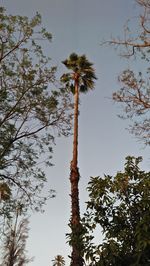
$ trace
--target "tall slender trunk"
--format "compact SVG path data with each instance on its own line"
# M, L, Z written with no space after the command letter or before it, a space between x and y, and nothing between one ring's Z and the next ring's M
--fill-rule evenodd
M15 222L13 229L11 231L11 241L9 251L10 255L9 253L8 266L14 266L16 261L16 241L17 229L17 225L19 213L18 209L17 208Z
M71 162L70 171L71 194L71 220L72 240L72 253L71 257L72 261L71 262L71 266L82 266L83 264L83 260L81 254L80 241L81 227L80 218L79 197L79 191L78 186L80 174L79 175L78 162L78 114L79 96L79 92L78 77L76 77L75 80L75 85L74 106L74 126L73 147L73 158Z

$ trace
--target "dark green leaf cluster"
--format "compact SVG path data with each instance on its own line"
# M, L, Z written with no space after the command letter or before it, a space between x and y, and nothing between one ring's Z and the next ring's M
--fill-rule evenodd
M81 225L83 224L81 223L78 225L72 225L70 221L69 226L71 230L71 233L69 234L67 234L68 242L71 247L73 246L77 248L77 250L80 250L80 255L82 259L84 255L85 246L86 242L85 244L85 236L86 230L85 226Z
M87 211L84 217L83 221L87 230L86 241L87 239L86 259L92 261L91 265L110 266L122 266L131 265L138 266L143 265L148 266L150 263L150 172L145 172L139 169L139 164L142 160L141 158L127 157L126 160L124 172L118 172L115 177L109 176L104 176L104 178L98 177L92 177L89 183L88 189L89 193L89 200L87 203ZM96 246L92 241L91 234L97 226L101 226L104 237L103 242Z
M94 82L97 78L96 79L95 71L91 62L89 62L85 55L78 56L77 54L73 53L69 56L69 58L62 62L71 72L69 73L63 74L62 78L61 76L61 81L65 84L68 89L70 89L74 94L75 80L78 80L78 84L81 92L85 93L86 92L90 89L94 89Z

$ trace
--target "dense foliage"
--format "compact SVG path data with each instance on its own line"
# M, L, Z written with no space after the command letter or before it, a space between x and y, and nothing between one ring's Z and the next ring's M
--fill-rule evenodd
M131 266L150 265L150 172L145 172L139 169L139 164L142 160L141 158L127 157L124 170L123 172L119 172L114 176L105 175L103 178L99 177L92 177L89 183L88 189L89 195L89 199L87 203L87 211L85 214L83 221L88 232L86 236L87 245L86 252L86 259L93 262L89 265L110 266ZM99 241L99 246L93 243L93 237L92 232L94 232L97 227L96 234L100 233L101 227L104 238L103 242Z

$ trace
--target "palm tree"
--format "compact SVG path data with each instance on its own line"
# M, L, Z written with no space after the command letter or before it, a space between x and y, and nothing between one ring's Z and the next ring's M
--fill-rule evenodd
M78 118L79 110L78 112L79 106L79 92L83 92L85 93L89 90L94 88L94 80L96 80L95 72L93 66L93 64L88 61L85 55L79 56L73 52L69 57L69 58L62 62L70 71L69 73L64 73L60 80L65 83L66 87L72 91L74 95L74 124L73 147L73 155L72 160L70 166L70 172L71 194L71 220L70 224L71 230L71 246L72 244L71 266L82 266L83 264L82 242L82 228L80 220L79 197L79 192L78 185L80 176L78 166Z
M54 258L55 259L51 261L53 261L53 266L61 266L65 265L65 261L63 256L59 255L58 255Z

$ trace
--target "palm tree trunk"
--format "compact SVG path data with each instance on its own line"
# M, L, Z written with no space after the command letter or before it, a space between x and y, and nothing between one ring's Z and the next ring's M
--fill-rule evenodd
M78 114L79 110L78 112L79 100L79 95L78 80L75 80L75 86L74 103L74 127L73 144L73 153L72 166L75 168L77 168L78 164Z
M71 194L71 220L72 240L72 253L71 260L72 258L71 266L82 266L83 264L83 260L80 254L81 253L80 246L80 235L81 229L80 231L81 226L80 222L80 218L79 197L79 191L78 186L80 174L79 175L78 162L78 114L79 96L79 92L78 79L79 78L75 79L75 85L74 106L74 126L73 147L73 158L71 162L70 171Z

